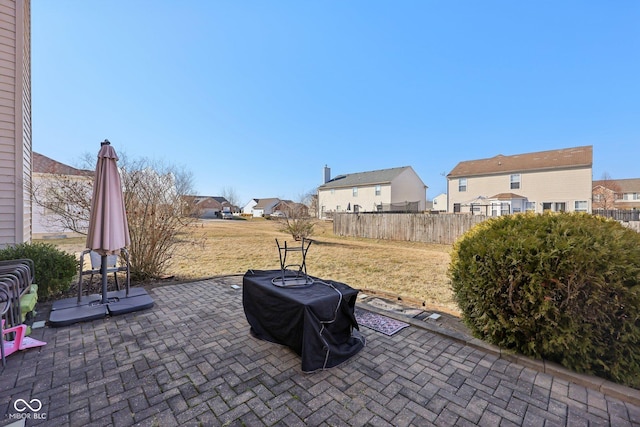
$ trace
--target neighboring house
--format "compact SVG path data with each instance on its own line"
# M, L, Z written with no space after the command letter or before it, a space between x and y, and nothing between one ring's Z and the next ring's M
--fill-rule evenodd
M330 178L330 169L325 166L324 171L325 182L318 189L319 218L326 218L336 212L423 212L426 208L426 191L427 187L411 167L407 166L373 171L339 175L334 178Z
M70 210L82 209L77 206L59 206L61 202L47 194L51 190L67 192L66 193L82 191L92 192L94 171L78 169L59 162L36 152L32 152L33 207L32 230L33 238L41 238L54 237L61 238L81 235L66 225L64 220L56 211L61 209ZM76 228L85 232L89 222L80 224L76 222ZM89 194L86 199L91 199Z
M280 203L280 199L276 198L266 198L264 199L256 199L256 204L252 208L252 213L253 217L262 217L270 215L274 210L275 206Z
M294 202L290 200L280 200L273 208L272 214L276 213L280 213L285 216L290 217L294 217L298 218L303 217L307 217L309 214L309 208L305 204L301 203Z
M194 204L194 208L197 216L203 219L222 218L223 212L238 213L239 211L238 207L230 204L225 197L217 196L186 196L185 199L189 202Z
M0 0L0 67L0 122L0 203L2 207L0 215L0 248L19 243L30 242L32 237L32 216L30 191L32 171L31 76L31 39L30 30L31 20L29 0Z
M226 211L236 214L238 214L242 211L241 210L238 206L234 205L233 205L229 202L225 200L222 204L223 206L223 210Z
M253 215L253 208L257 205L258 201L258 199L251 199L242 209L242 214L245 215Z
M593 181L593 209L620 210L636 210L640 209L640 178L632 179L606 179Z
M433 211L442 212L446 212L447 210L447 195L446 193L442 193L432 199L432 203L431 210Z
M221 203L216 197L206 196L195 196L185 196L184 199L189 203L193 203L193 210L196 216L203 219L214 218L219 217L222 207Z
M518 212L571 211L591 212L593 151L591 145L571 148L507 156L499 155L492 158L460 162L447 176L448 184L448 212L461 213L472 213L496 216Z

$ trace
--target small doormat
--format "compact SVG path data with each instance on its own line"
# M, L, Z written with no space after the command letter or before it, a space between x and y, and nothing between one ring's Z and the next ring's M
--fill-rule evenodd
M404 322L365 310L355 307L355 316L358 324L369 328L390 336L411 325Z

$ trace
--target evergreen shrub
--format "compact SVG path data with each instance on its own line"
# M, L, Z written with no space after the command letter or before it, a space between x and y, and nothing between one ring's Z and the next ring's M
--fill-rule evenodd
M38 284L38 294L39 298L46 299L69 289L73 278L78 272L79 266L75 256L60 250L53 245L41 242L23 243L8 247L0 250L0 260L25 259L33 259L35 271L34 278L34 283Z
M517 214L490 219L474 227L455 243L449 273L455 297L466 323L476 337L506 349L511 349L524 355L556 362L577 372L597 375L631 387L640 388L640 234L612 220L581 213Z

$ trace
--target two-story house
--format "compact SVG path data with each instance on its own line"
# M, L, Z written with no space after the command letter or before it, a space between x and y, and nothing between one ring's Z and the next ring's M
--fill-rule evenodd
M432 199L431 211L436 212L446 212L447 210L447 195L446 193L442 193Z
M329 168L325 166L324 171L324 184L318 187L319 218L326 218L336 212L423 212L426 208L426 193L427 187L413 169L409 166L341 175L331 178Z
M500 155L491 158L459 162L447 176L448 194L448 212L481 214L493 216L529 211L540 213L546 211L572 211L591 212L593 149L591 145L571 148L529 153L508 156Z
M606 179L593 181L593 209L616 210L636 210L640 209L640 178L634 178L632 179Z

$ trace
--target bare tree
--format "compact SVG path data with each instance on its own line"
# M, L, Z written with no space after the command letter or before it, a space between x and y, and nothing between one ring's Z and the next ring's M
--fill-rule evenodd
M184 197L192 192L192 174L176 167L144 159L130 162L125 155L121 154L119 164L131 241L129 248L132 278L139 280L161 277L163 272L171 258L175 255L178 244L192 242L181 241L178 237L185 229L198 219L193 215L194 204ZM59 224L79 233L86 234L90 211L93 183L93 179L80 180L74 177L60 174L52 175L36 188L32 188L32 196L35 203L47 209L54 210ZM85 156L85 162L90 158Z
M289 203L280 208L284 216L276 219L280 224L280 231L290 234L297 241L303 238L307 238L313 234L314 220L309 214L309 209L307 205L301 201L299 202Z
M232 206L239 206L239 203L237 194L234 188L230 187L223 187L221 196L225 198Z
M621 189L617 182L611 178L608 172L604 172L600 181L596 181L596 185L593 190L593 209L598 209L609 210L614 209L615 200L620 196Z
M36 182L32 181L31 194L33 203L43 208L46 214L42 220L49 226L55 229L66 230L81 234L86 234L91 205L91 196L93 188L93 176L88 170L86 175L52 174Z
M308 212L311 217L318 218L318 202L317 189L313 189L308 191L300 196L300 201L308 207Z

